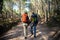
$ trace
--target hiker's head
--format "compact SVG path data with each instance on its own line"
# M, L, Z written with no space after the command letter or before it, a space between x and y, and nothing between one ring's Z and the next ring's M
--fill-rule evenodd
M24 13L27 14L27 12Z
M33 11L32 14L35 14Z

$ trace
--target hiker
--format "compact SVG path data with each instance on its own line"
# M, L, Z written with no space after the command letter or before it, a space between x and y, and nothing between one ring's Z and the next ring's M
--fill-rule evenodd
M27 29L29 18L27 12L26 12L22 14L22 16L21 20L23 24L24 34L25 40L27 37Z
M36 14L33 12L30 19L31 21L31 34L33 35L34 34L35 39L36 37L36 27L38 23L38 21L37 14ZM33 31L34 31L34 32L33 33Z

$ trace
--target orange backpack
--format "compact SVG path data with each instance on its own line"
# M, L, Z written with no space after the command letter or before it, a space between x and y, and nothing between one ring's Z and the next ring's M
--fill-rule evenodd
M24 23L28 22L28 15L27 14L23 14L22 17L22 22L26 22Z

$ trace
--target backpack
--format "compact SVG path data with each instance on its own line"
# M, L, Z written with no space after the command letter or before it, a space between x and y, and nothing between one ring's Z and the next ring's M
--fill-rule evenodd
M23 14L22 17L22 22L27 23L28 21L28 15L27 14Z
M37 23L38 22L37 15L33 14L31 17L32 22Z

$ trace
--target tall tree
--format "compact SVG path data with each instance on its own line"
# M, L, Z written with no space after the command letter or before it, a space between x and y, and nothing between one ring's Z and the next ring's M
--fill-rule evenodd
M3 2L3 0L0 0L0 14L2 14Z

